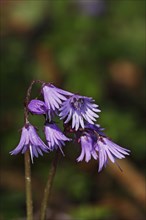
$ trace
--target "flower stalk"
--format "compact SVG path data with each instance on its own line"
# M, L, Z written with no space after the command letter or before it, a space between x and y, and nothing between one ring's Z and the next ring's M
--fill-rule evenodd
M48 180L46 186L44 190L44 193L42 202L41 207L40 220L45 220L46 216L47 205L49 201L50 197L50 193L51 193L52 186L56 171L58 159L58 152L57 150L53 161L52 162L51 167L49 173Z
M33 207L32 196L31 181L31 174L30 159L29 151L26 151L24 158L25 162L25 178L26 194L26 204L27 216L27 220L33 220Z
M28 149L25 153L24 157L25 169L25 179L26 195L26 204L27 216L27 220L33 220L33 206L32 195L31 178L31 171L30 158L30 154ZM28 118L29 112L27 107L29 102L32 88L32 86L37 82L39 81L33 80L30 85L27 91L26 97L24 105L24 118L25 124L27 124L29 123Z
M24 104L24 120L27 125L28 121L28 117L29 113L28 106L30 99L31 92L32 88L35 83L39 83L43 84L45 82L38 80L33 80L30 85L27 91L27 92Z

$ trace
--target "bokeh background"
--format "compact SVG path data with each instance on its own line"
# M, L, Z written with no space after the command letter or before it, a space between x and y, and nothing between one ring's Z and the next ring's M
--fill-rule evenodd
M106 219L123 220L144 219L145 199L145 160L146 150L145 127L145 81L146 77L145 54L145 0L87 0L58 0L50 1L44 0L40 1L34 0L1 0L1 7L1 115L1 170L0 191L1 195L0 210L0 220L25 219L25 195L23 155L10 156L9 152L17 145L20 135L17 131L23 126L23 103L27 89L32 79L38 79L53 83L61 88L83 95L92 96L102 111L98 121L106 130L106 134L112 138L118 144L131 150L131 156L118 162L123 170L121 173L116 165L109 164L101 173L97 173L98 162L93 160L87 164L83 162L77 164L76 159L80 152L80 147L75 143L64 146L65 157L60 157L49 207L47 211L47 219L56 220L91 220ZM52 153L36 159L32 167L34 209L35 219L39 219L39 207L42 197L43 190L54 154ZM43 117L32 116L31 120L41 131L43 123ZM35 86L32 97L38 96L40 87Z

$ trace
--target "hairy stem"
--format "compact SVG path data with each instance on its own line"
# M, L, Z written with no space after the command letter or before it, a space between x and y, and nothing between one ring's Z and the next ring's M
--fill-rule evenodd
M42 203L41 207L40 220L45 220L46 214L47 205L49 200L52 186L56 171L57 164L58 160L58 150L55 155L54 160L52 162L51 167L50 169L48 178L46 186L44 192Z
M33 220L33 208L32 197L31 182L31 174L30 159L29 151L26 151L24 158L25 160L25 177L26 193L26 202L27 216L27 220Z

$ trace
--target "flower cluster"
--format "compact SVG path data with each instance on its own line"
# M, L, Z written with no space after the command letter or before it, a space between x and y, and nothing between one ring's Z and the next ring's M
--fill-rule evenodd
M107 166L106 165L109 159L114 163L116 158L121 159L125 157L125 155L129 155L129 150L126 149L119 146L110 140L103 132L103 128L100 127L100 125L96 124L96 120L99 116L98 114L100 111L94 100L90 97L83 96L66 91L56 87L49 83L43 83L41 90L43 100L34 99L29 102L27 106L27 111L33 114L41 115L45 116L44 132L46 140L45 144L38 135L36 128L27 121L22 129L21 139L18 145L10 154L15 155L21 152L22 154L29 150L31 157L33 163L33 157L38 157L38 155L43 155L43 152L49 152L59 148L63 154L62 148L65 144L66 141L71 141L73 140L65 135L73 132L76 142L80 144L81 148L81 153L77 160L78 162L83 160L85 158L86 163L93 157L94 159L99 161L99 166L98 171L102 170L103 166ZM61 130L53 120L53 119L56 114L63 122L64 128L64 134Z

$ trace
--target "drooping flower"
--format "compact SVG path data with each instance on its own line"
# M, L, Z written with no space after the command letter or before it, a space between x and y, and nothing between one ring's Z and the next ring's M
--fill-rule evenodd
M41 115L42 114L46 114L47 110L46 104L42 101L40 100L34 99L30 101L28 105L28 109L32 114L36 114Z
M60 111L61 111L59 115L61 117L61 121L62 119L66 120L64 122L65 124L71 121L72 119L72 128L73 128L77 131L81 126L84 130L84 126L85 128L84 120L92 124L95 124L93 123L97 120L94 118L98 118L97 112L100 112L99 108L98 110L98 105L94 104L94 100L92 98L83 96L75 95L73 95L64 102L63 103L61 109L60 107Z
M81 142L81 153L79 157L77 159L78 162L83 160L85 156L85 161L88 162L91 158L92 156L95 160L99 157L98 156L95 149L94 148L94 141L91 136L87 133L84 134L84 135L80 137L79 141Z
M47 110L51 110L55 111L59 109L61 104L62 104L62 102L66 100L69 96L73 95L73 94L64 90L60 89L49 83L50 84L44 84L42 88L42 92L44 97L45 105L46 103Z
M35 127L28 123L22 129L22 131L20 141L16 148L12 151L10 153L11 155L15 155L21 152L23 155L28 149L29 151L31 156L32 164L33 162L33 157L38 157L39 153L42 157L43 153L41 152L45 152L47 153L49 149L48 148L38 135L36 130Z
M63 142L67 141L71 141L71 139L66 137L62 132L60 129L55 123L51 122L52 123L46 123L44 127L45 137L46 135L46 140L50 150L58 149L59 148L63 154L62 147L66 144Z
M105 167L108 161L109 158L113 164L114 162L115 164L115 159L120 159L125 158L125 155L129 155L130 150L121 147L110 140L106 137L101 137L101 135L98 139L96 145L95 143L95 148L97 152L98 150L99 160L99 167L98 171L99 173L102 169L104 165Z
M85 161L87 162L93 157L96 161L97 157L99 161L99 167L98 171L99 173L102 169L104 165L105 167L109 159L111 162L115 163L115 160L125 158L125 155L129 155L130 150L121 147L113 142L107 137L105 135L102 131L102 128L100 127L101 126L88 124L85 129L87 131L82 133L78 140L81 142L81 153L79 157L77 159L78 162L83 160L85 156Z

